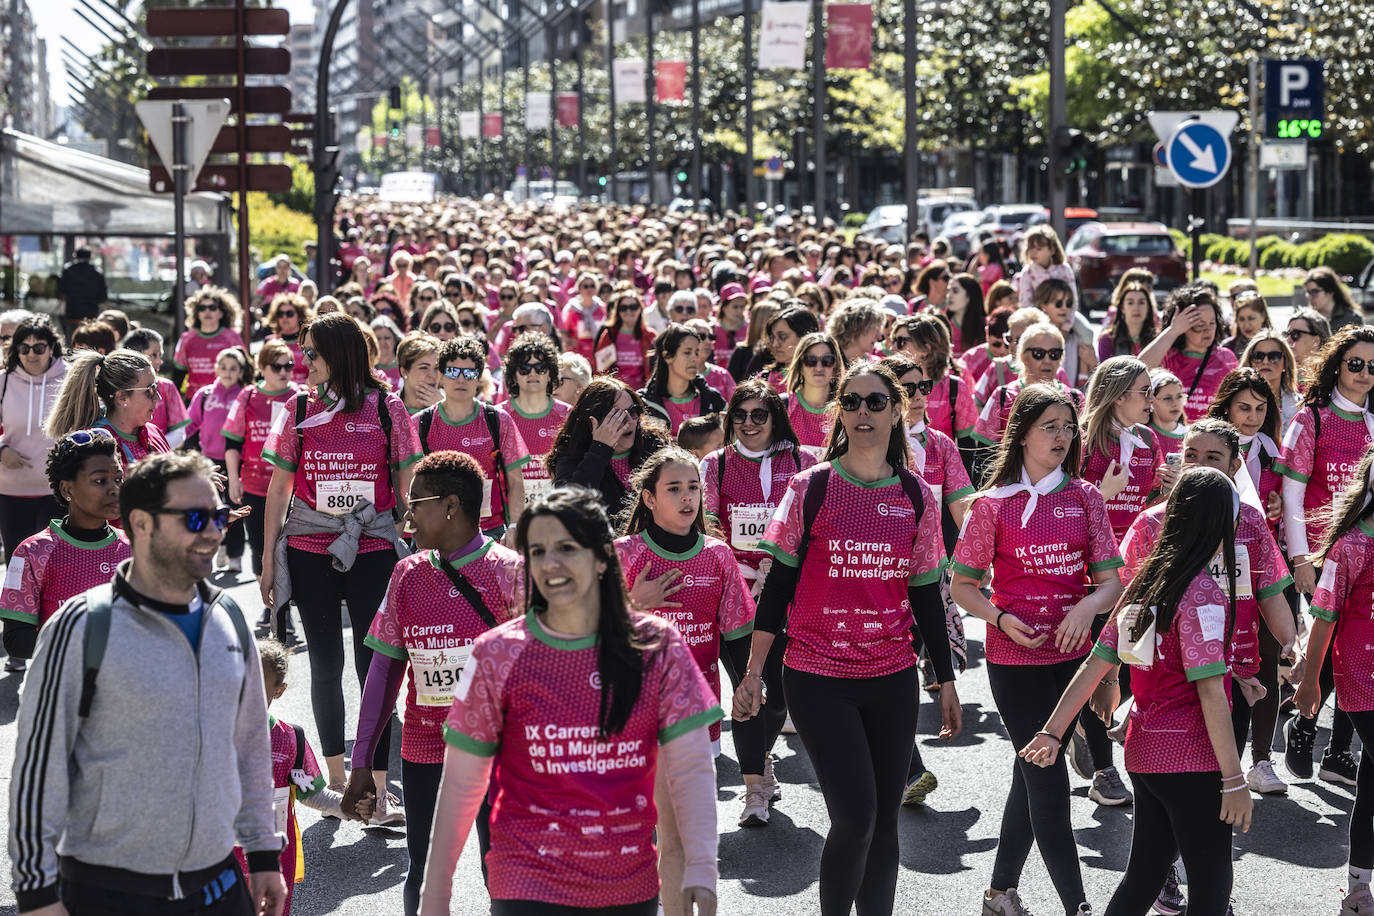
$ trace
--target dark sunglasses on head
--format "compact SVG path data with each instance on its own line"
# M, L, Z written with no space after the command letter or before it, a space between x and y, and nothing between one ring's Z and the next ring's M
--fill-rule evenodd
M771 415L768 410L761 408L746 410L741 408L733 410L730 415L732 422L737 425L743 425L748 422L756 426L760 426L768 422Z
M1254 351L1251 356L1252 361L1256 363L1266 362L1280 364L1284 362L1284 356L1282 351Z
M275 363L269 364L269 368L274 371L281 372L290 372L294 367L294 360L282 363Z
M807 368L815 368L818 366L826 368L831 368L835 366L836 362L836 357L832 354L817 355L811 354L805 354L802 359L803 365Z
M1033 359L1038 361L1043 360L1047 357L1052 360L1060 360L1065 352L1062 348L1049 348L1029 347L1025 352Z
M475 368L448 366L442 370L443 375L450 379L456 380L460 379L473 380L479 379L483 370Z
M457 326L451 322L434 322L428 326L427 331L432 334L444 332L449 333L457 332Z
M837 401L844 412L856 412L861 406L866 406L871 413L876 413L885 410L891 402L891 397L885 393L877 392L864 396L852 392L841 395Z
M1367 370L1370 375L1374 377L1374 361L1365 362L1366 360L1359 358L1349 358L1344 361L1345 368L1353 374L1357 375Z
M525 364L518 367L517 371L519 375L544 374L548 372L548 364L544 362L540 361Z
M49 350L49 343L41 341L32 344L26 343L22 343L18 345L18 351L21 356L32 354L40 356L46 355Z
M902 383L903 388L909 398L914 397L918 391L924 396L928 396L932 391L936 381L929 379L924 379L918 382L910 382Z
M150 510L153 514L181 516L188 532L198 534L205 530L212 522L219 531L223 531L228 527L231 510L226 506L221 506L214 508L191 508L181 509L165 508Z
M112 433L107 429L99 427L89 429L73 431L62 438L58 443L58 447L63 449L88 444L99 438L104 439L114 439Z

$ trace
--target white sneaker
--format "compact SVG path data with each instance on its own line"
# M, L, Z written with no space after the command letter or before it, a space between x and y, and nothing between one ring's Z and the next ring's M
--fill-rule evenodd
M216 554L213 563L214 569L224 569L228 562L227 548L221 545Z
M1275 772L1271 761L1266 759L1255 763L1246 774L1246 784L1253 791L1262 795L1279 795L1286 794L1288 786Z
M27 659L12 656L8 656L4 664L4 671L13 673L20 672L25 672L27 667Z
M237 557L228 558L227 563L228 570L234 573L241 573L243 568L243 561L241 556Z
M1359 885L1347 896L1343 899L1340 916L1371 916L1374 912L1374 897L1371 893L1369 885Z
M775 776L773 759L771 754L766 754L765 757L763 777L763 784L769 791L769 800L770 804L781 800L782 796L781 788Z
M379 800L376 812L369 822L369 826L376 827L401 828L406 826L406 818L405 811L397 797L391 793L387 793Z
M744 797L744 808L738 822L740 827L759 827L767 825L769 818L769 790L766 784L746 785Z
M1034 916L1023 904L1016 888L1012 887L1000 894L989 897L986 891L983 897L983 903L982 916Z

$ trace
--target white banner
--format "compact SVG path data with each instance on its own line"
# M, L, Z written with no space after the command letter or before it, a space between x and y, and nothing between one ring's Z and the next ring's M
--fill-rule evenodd
M549 130L551 113L549 92L527 92L525 125L527 130Z
M406 147L419 147L422 139L421 129L421 125L417 124L407 124L405 130Z
M762 17L757 62L758 68L803 69L806 57L806 29L810 14L811 4L804 2L777 2L766 0L762 5Z
M615 97L617 104L630 103L643 103L647 102L646 85L646 70L645 61L641 59L615 59L613 69Z
M475 111L459 112L458 119L458 130L460 139L475 139L479 137L480 127L479 114Z

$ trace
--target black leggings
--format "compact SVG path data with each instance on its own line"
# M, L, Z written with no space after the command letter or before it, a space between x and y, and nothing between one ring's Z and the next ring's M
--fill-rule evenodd
M225 533L223 543L227 556L231 558L241 558L243 553L245 538L245 527L243 521L237 521L229 526ZM219 473L227 477L227 465L223 459L212 459ZM224 495L225 501L230 504L231 508L239 508L242 503L234 503L228 500L227 487Z
M1374 868L1374 759L1371 759L1370 749L1374 744L1374 711L1348 712L1354 728L1359 733L1363 747L1358 770L1355 800L1351 815L1349 836L1350 844L1349 862L1352 867L1368 869Z
M914 665L898 673L876 678L848 679L820 676L786 668L783 674L795 724L815 770L831 823L821 858L819 888L821 916L846 916L856 907L858 916L889 916L893 911L899 853L898 816L915 734L919 671Z
M1037 846L1067 914L1074 915L1085 900L1077 847L1071 826L1069 783L1064 753L1059 754L1054 765L1045 769L1015 756L1010 790L1004 809L990 887L1001 892L1018 885L1033 843ZM1024 747L1046 723L1081 663L1073 659L1046 666L987 664L992 695L1015 752Z
M352 632L355 666L360 690L364 684L373 653L363 642L384 596L398 557L393 549L358 554L350 571L340 573L332 568L332 557L288 547L287 556L292 585L292 596L300 614L309 652L312 706L324 756L333 757L344 753L344 704L342 678L344 661L341 604L346 597ZM381 770L388 768L392 715L380 734L371 768Z
M406 843L408 855L408 866L403 888L403 903L405 916L417 916L427 861L434 815L443 769L443 763L418 763L401 758L402 783L407 820L406 829ZM485 799L479 810L475 824L479 839L479 854L484 881L486 876L485 856L490 847L489 819L491 809Z
M762 705L758 715L744 722L731 721L731 736L742 775L763 775L765 757L770 753L781 733L788 711L784 683L782 662L787 642L786 633L779 633L775 638L765 662L763 678L767 691L767 702ZM732 686L738 688L742 671L736 655L732 650L736 642L743 644L747 664L748 638L722 644L721 660ZM726 697L725 704L728 711L730 699Z
M1231 687L1231 714L1236 748L1242 754L1248 738L1252 740L1251 756L1252 764L1269 758L1279 705L1277 674L1279 645L1261 620L1258 642L1260 662L1256 677L1265 688L1266 694L1251 707L1239 686L1233 679ZM1252 739L1250 733L1253 722L1254 734Z
M491 916L655 916L658 906L658 896L642 902L616 906L585 908L527 900L491 900Z
M1354 729L1350 716L1340 706L1338 695L1334 701L1332 722L1327 749L1332 754L1350 751ZM1328 651L1319 675L1322 705L1334 692L1333 652ZM1309 723L1315 728L1315 720Z
M1078 717L1078 722L1082 726L1092 761L1093 769L1099 771L1113 766L1113 742L1108 733L1108 727L1092 709L1090 705L1086 705ZM1130 696L1130 665L1120 665L1118 674L1121 704ZM1092 638L1095 643L1104 628L1110 615L1097 615L1091 627Z
M1188 877L1188 916L1226 916L1233 882L1233 868L1231 856L1232 827L1220 819L1221 771L1176 773L1129 773L1135 790L1132 844L1126 871L1105 912L1105 916L1145 916L1149 913L1175 859L1181 854Z
M0 539L3 543L5 558L7 562L22 541L46 528L51 520L63 518L66 514L53 495L28 497L0 495Z
M251 512L242 522L252 556L251 561L254 574L260 578L262 573L265 538L266 497L244 492L243 505L251 507Z

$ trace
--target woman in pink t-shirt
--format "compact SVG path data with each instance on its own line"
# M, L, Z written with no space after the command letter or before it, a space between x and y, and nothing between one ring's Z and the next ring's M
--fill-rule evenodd
M545 465L544 458L550 452L564 421L571 410L571 406L553 396L561 381L558 349L553 339L547 333L527 332L516 339L507 352L504 368L505 386L512 397L496 409L511 420L518 432L531 460L521 468L526 502L532 502L552 487L552 477Z
M219 353L225 348L234 347L246 350L242 339L235 327L241 313L238 300L226 290L216 287L207 287L186 301L186 329L178 340L172 360L174 381L190 395L215 381L215 364Z
M837 422L824 462L793 477L781 503L768 523L760 546L775 558L760 599L748 666L733 699L733 716L742 721L757 715L767 692L762 676L775 637L786 619L788 641L782 673L793 721L817 772L832 822L821 858L818 911L825 916L847 915L856 904L862 913L892 912L898 861L897 815L911 765L919 686L912 634L914 625L930 655L941 687L942 737L951 738L960 731L961 719L938 580L944 557L938 505L929 487L908 469L910 461L904 428L906 394L889 369L863 360L849 369L839 385Z
M952 597L960 607L988 623L985 648L989 681L1002 721L1016 747L1028 742L1050 713L1050 702L1063 691L1089 647L1093 618L1109 611L1122 590L1117 570L1122 565L1102 496L1095 487L1073 476L1080 464L1081 442L1074 401L1064 392L1038 383L1026 387L1015 399L986 490L975 498L954 551ZM1022 913L1017 887L1034 838L1066 913L1080 912L1086 899L1069 814L1069 777L1062 763L1045 772L1016 759L1001 825L1001 836L989 890L984 895L984 912L997 915ZM1120 780L1113 768L1097 775L1116 793ZM987 572L992 573L990 600L979 589Z
M1112 713L1116 666L1123 661L1133 665L1132 682L1136 698L1125 739L1125 763L1136 790L1131 851L1124 876L1105 912L1109 916L1146 913L1154 902L1175 857L1181 853L1189 878L1188 912L1218 916L1228 912L1233 879L1231 850L1233 825L1248 832L1253 804L1241 765L1230 721L1228 671L1229 645L1236 621L1235 598L1216 583L1208 567L1220 553L1231 581L1235 579L1235 522L1241 498L1226 474L1212 468L1195 468L1181 475L1169 502L1159 541L1133 580L1118 610L1043 726L1027 739L1017 739L1026 766L1056 767L1063 735L1090 696L1102 687L1103 697L1095 702L1104 717Z
M797 344L787 375L788 392L784 397L789 420L802 446L813 449L817 455L824 450L832 424L831 408L837 383L843 369L840 347L836 341L823 332L814 332L804 336Z
M247 354L241 348L229 347L218 354L215 367L216 381L194 392L188 410L189 423L185 429L189 448L197 448L215 463L217 471L227 479L226 449L227 443L224 433L228 416L237 398L251 380L252 375ZM245 526L236 521L225 533L216 563L234 573L242 572L242 557L245 540ZM230 504L233 509L240 508L240 502L231 498Z
M75 355L47 421L47 433L55 439L74 431L98 426L110 430L115 437L121 462L126 473L130 465L150 454L166 452L171 450L160 430L149 422L160 397L152 365L144 355L128 349L118 349L107 355L91 350L81 350Z
M1193 283L1178 288L1169 297L1161 318L1162 331L1140 351L1139 357L1147 366L1167 369L1181 380L1185 394L1184 410L1186 421L1192 422L1206 413L1207 407L1227 373L1239 365L1239 359L1232 351L1221 345L1225 335L1225 318L1209 286Z
M517 542L525 560L529 599L525 614L477 638L459 681L444 729L445 752L420 911L425 916L449 913L455 867L484 797L491 797L491 848L485 859L492 916L509 916L536 911L654 916L660 895L677 895L685 912L714 911L717 874L714 771L708 729L722 714L678 629L662 619L630 609L609 523L594 494L578 488L558 488L524 512L517 527ZM681 887L660 887L653 833L659 818L655 788L660 772L686 853Z

